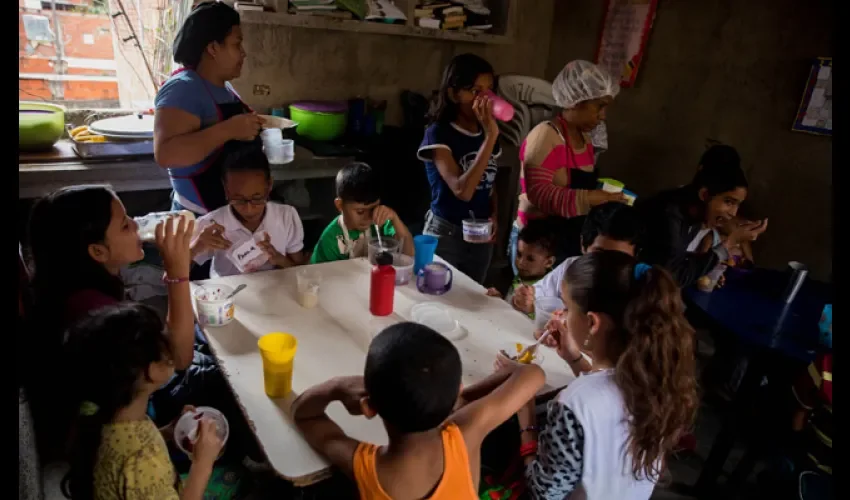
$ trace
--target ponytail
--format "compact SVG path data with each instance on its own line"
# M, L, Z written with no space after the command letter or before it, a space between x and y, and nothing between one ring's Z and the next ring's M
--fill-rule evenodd
M70 398L77 418L71 433L70 469L62 481L62 493L73 500L92 500L94 496L94 471L104 427L112 421L120 410L129 405L138 394L140 380L150 381L149 365L170 357L170 346L162 321L154 310L144 305L127 303L101 308L70 329L66 335L67 341L64 347L64 356L68 359Z
M631 418L628 450L633 459L633 473L636 478L642 476L658 480L667 454L672 451L679 439L692 425L699 405L695 372L694 345L694 331L685 318L679 287L667 271L659 267L651 267L634 283L635 293L626 307L622 325L629 339L616 364L615 381L622 392Z
M62 492L65 497L74 500L94 500L94 470L101 439L103 427L114 418L117 408L110 410L97 408L94 403L84 402L81 406L81 414L72 432L71 442L72 446L69 458L70 468L63 478L61 485ZM94 413L83 415L83 409L89 405L94 406Z
M699 403L695 373L694 332L685 318L679 287L668 272L662 268L636 262L633 257L618 251L601 251L583 256L568 268L566 279L571 297L583 312L605 313L613 320L615 327L607 339L607 348L615 360L614 381L622 393L630 420L627 451L632 460L632 473L635 478L659 479L666 456L674 448L682 434L692 426Z

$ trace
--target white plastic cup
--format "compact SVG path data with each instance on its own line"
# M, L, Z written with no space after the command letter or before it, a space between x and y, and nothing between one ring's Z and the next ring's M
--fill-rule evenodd
M403 286L408 284L413 278L414 258L404 254L399 253L393 255L393 266L396 271L396 275L395 282L396 286Z
M491 241L492 225L492 221L488 220L478 220L466 219L462 221L463 240L470 243L487 243Z
M269 145L271 144L264 144L264 151L270 164L280 164L285 163L285 154L283 145L279 144Z
M401 243L393 237L383 236L379 239L373 236L369 241L367 252L367 257L370 264L375 266L377 263L377 256L382 252L389 252L395 260L395 256L401 252Z
M180 217L186 220L185 224L195 220L195 214L187 210L179 211L153 212L141 217L133 218L138 226L138 233L141 240L145 242L151 242L155 241L155 234L156 226L161 222L165 221L170 217ZM179 220L173 222L173 229L176 230Z
M264 144L280 144L283 139L282 134L282 130L277 128L273 128L269 129L264 129L261 133L261 138Z
M319 301L319 293L322 279L321 272L305 267L297 270L296 277L298 297L298 301L301 306L307 309L313 308L317 306Z
M562 299L557 296L548 296L546 297L537 297L534 301L535 308L534 312L535 316L535 329L542 332L551 318L554 312L565 308Z
M198 319L202 326L223 326L229 323L233 320L235 313L235 306L233 298L226 298L233 293L234 289L226 285L204 285L195 289L193 296L196 302Z
M290 139L283 139L281 142L282 154L284 163L290 162L294 160L294 141Z

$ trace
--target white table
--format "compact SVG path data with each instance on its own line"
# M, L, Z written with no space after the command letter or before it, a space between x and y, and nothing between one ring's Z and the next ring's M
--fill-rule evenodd
M420 294L413 283L395 290L394 313L387 317L374 317L368 312L370 265L363 258L312 266L322 273L319 307L304 310L296 301L295 268L210 280L198 284L221 283L234 287L243 283L249 286L236 297L235 319L229 325L204 329L211 347L274 469L282 476L298 485L309 484L326 477L330 464L312 450L296 428L289 414L292 399L308 388L335 376L362 375L369 343L374 336L387 326L410 319L410 308L417 303L436 302L445 305L468 332L467 336L455 342L463 363L463 384L469 385L491 374L493 362L498 349L511 350L515 342L532 343L533 323L502 300L485 296L485 289L453 268L454 282L451 291L440 297ZM261 360L256 341L268 332L287 332L299 339L294 365L293 393L285 399L272 400L264 392ZM328 407L328 415L354 438L378 444L387 444L387 436L379 418L371 420L350 416L339 402ZM546 391L566 385L574 378L568 366L551 349L541 348L547 381Z

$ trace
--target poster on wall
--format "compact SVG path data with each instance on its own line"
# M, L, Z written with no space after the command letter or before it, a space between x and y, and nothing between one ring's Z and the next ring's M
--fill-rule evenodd
M804 132L819 135L832 136L832 58L821 57L814 61L810 70L808 80L792 127L793 131Z
M607 4L603 18L603 24L596 56L596 63L610 71L614 75L620 75L620 87L630 87L634 85L657 8L657 0L606 0Z

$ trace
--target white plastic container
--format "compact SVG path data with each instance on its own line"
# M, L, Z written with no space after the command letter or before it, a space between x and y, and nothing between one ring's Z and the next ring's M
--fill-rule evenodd
M194 445L198 437L199 422L203 419L212 419L215 423L218 436L222 441L223 445L219 457L223 454L225 446L229 437L229 424L226 418L221 412L216 409L211 407L202 406L195 408L195 412L186 412L180 417L175 425L174 432L174 440L178 448L192 458Z
M142 241L149 242L155 241L155 230L157 225L171 217L181 217L185 219L187 223L195 220L195 214L187 210L180 211L154 212L141 217L133 218L138 226L138 233ZM179 220L172 223L175 230Z
M396 272L395 282L396 286L400 286L407 285L413 277L414 258L404 254L395 254L393 257L393 266Z
M491 239L492 228L493 226L492 221L488 220L480 220L466 219L462 221L463 240L470 243L488 243Z
M376 237L372 237L369 241L367 253L367 257L370 264L374 266L377 262L377 255L381 252L388 252L394 257L400 253L401 245L399 241L392 237L382 236L380 240Z
M233 293L234 289L226 285L214 285L210 284L201 286L195 289L193 296L196 302L198 321L204 326L223 326L228 324L233 320L235 313L235 307L234 298L226 298Z

